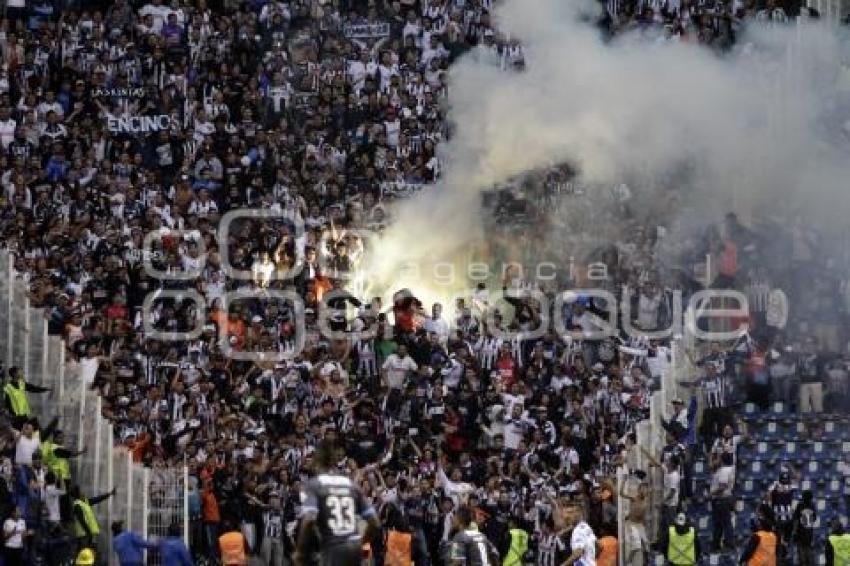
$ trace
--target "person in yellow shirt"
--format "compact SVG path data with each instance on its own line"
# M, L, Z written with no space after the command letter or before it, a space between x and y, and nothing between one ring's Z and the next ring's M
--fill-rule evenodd
M662 548L668 564L675 566L693 566L699 562L700 554L699 539L696 535L696 530L689 524L685 513L679 512L675 518L674 523L669 526L666 532L662 532Z
M71 479L69 459L75 458L85 453L85 448L79 451L71 450L64 446L64 433L60 430L53 431L52 427L48 427L42 439L40 448L42 453L43 460L48 469L54 473L57 478L66 483Z
M79 486L75 485L69 489L68 493L73 503L73 533L78 542L79 548L87 548L96 549L96 544L97 538L100 533L100 526L94 511L93 506L106 500L114 495L116 491L114 487L110 492L91 498L87 498L82 492Z
M528 533L520 527L515 517L510 517L509 522L510 547L502 562L502 566L522 566L525 554L528 550L528 546L529 537Z
M8 373L9 378L3 388L5 405L6 409L12 417L12 427L20 430L23 423L31 417L31 409L27 393L42 393L51 391L51 389L42 387L26 382L22 371L17 367L14 366L9 368Z
M831 523L831 532L826 541L825 548L825 552L826 566L841 566L850 564L850 533L846 533L839 517L834 517Z

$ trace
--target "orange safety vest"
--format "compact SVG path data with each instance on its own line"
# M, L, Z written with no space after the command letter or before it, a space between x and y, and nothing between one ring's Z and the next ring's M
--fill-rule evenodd
M617 566L618 556L618 546L617 538L610 536L604 536L599 539L598 542L600 548L596 561L597 566Z
M766 531L759 531L756 533L759 537L759 543L755 551L747 563L748 566L776 566L777 562L776 548L777 546L777 538L774 533Z
M224 534L219 537L219 543L221 552L222 564L225 566L243 566L247 564L247 560L245 552L245 543L243 535L237 531L232 531Z
M411 566L412 563L411 554L412 534L408 533L392 530L388 534L386 544L386 553L384 561L384 566Z

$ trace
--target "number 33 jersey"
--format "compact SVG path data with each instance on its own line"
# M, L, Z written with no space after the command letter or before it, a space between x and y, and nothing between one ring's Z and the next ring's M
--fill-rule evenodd
M453 537L450 548L448 564L453 565L461 564L465 566L498 566L491 560L491 556L498 556L498 552L486 536L476 530L464 530L459 532Z
M302 494L302 508L303 518L315 521L321 536L321 545L348 544L360 540L357 518L368 519L376 514L374 508L368 503L357 485L346 476L334 474L321 474L309 480Z

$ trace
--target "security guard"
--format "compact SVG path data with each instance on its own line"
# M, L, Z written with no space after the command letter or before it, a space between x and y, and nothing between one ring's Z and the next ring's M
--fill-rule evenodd
M831 533L827 539L825 551L826 566L841 566L850 565L850 533L845 533L844 529L839 518L835 517L832 521L831 526Z
M73 532L78 542L80 548L95 548L96 544L96 539L100 532L100 527L94 512L92 506L104 501L115 494L115 489L108 493L89 499L84 496L79 487L75 485L69 491L69 495L73 503Z
M232 524L225 525L225 533L218 538L221 561L222 566L243 566L247 564L247 541L241 532Z
M54 473L56 477L65 483L71 479L70 466L68 459L76 457L84 453L85 449L78 451L73 451L69 450L63 446L64 436L62 431L57 430L43 440L41 444L41 449L43 461L47 468Z
M50 388L45 388L26 382L24 378L23 373L18 367L13 366L9 368L8 372L9 378L3 389L6 408L12 416L12 424L14 428L19 429L24 421L30 418L31 414L31 409L27 393L41 393L50 391Z
M529 536L527 532L519 527L514 517L510 518L510 547L503 561L503 566L521 566L523 563L523 558L528 550L528 544Z
M603 527L600 537L597 542L599 551L596 560L597 566L617 566L618 558L618 541L615 535L617 531L612 527Z
M672 566L693 566L699 561L699 540L693 527L689 525L685 513L679 512L676 517L673 525L670 525L666 533L662 534L667 539L662 541L667 563Z
M754 530L742 554L741 563L750 566L777 566L777 552L778 538L767 521L763 519L755 522L753 526Z

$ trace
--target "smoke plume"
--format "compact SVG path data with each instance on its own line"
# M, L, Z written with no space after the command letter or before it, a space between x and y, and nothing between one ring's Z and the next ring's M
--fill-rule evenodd
M749 26L731 53L720 55L701 45L648 39L632 32L607 43L583 15L592 9L578 0L511 0L502 5L494 16L499 29L522 41L526 64L524 72L502 71L480 47L464 56L450 69L449 114L454 136L442 146L443 175L439 183L397 207L396 220L383 239L368 271L378 287L392 283L422 286L432 277L432 263L457 258L469 244L484 235L481 220L481 192L518 174L564 162L574 164L587 186L613 186L632 178L636 204L648 218L667 201L670 194L677 193L679 223L709 222L719 211L736 210L745 217L768 215L789 218L800 215L822 226L842 222L849 208L846 115L840 118L842 71L842 41L827 25L811 22L779 27ZM685 165L689 172L685 180L670 175ZM409 274L410 261L420 267Z

